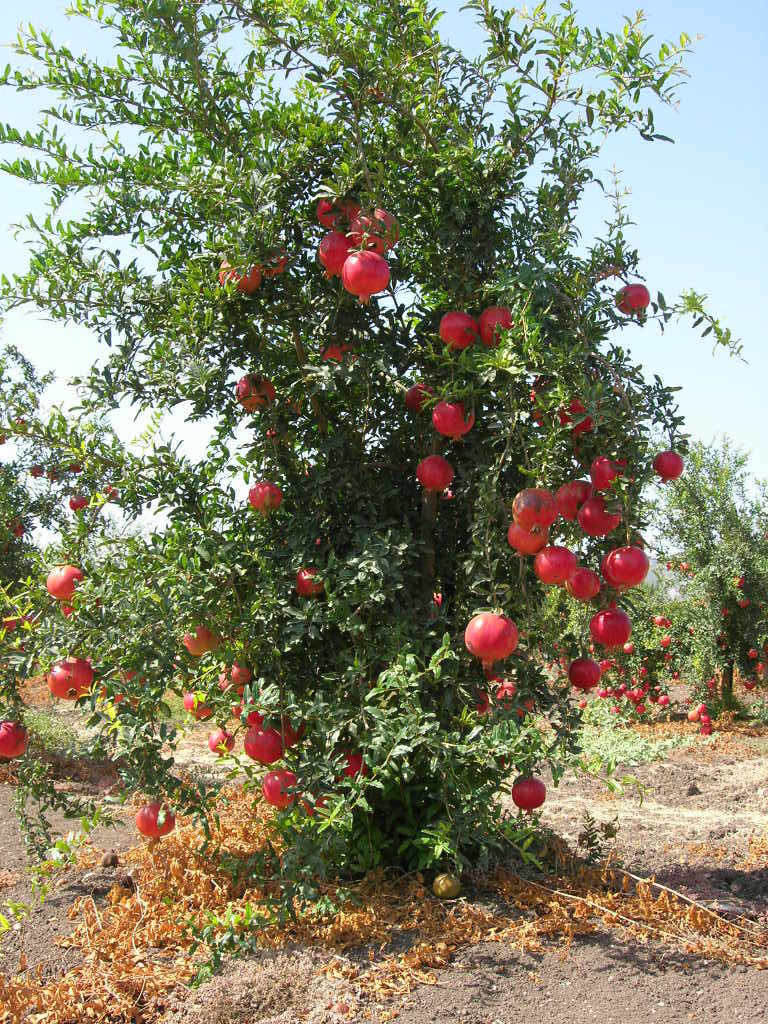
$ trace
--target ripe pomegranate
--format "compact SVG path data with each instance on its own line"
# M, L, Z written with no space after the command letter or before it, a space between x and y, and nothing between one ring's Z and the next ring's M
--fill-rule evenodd
M660 706L665 707L670 704L670 698L667 694L663 694L658 697L658 701L657 701Z
M39 465L33 465L30 470L30 475L34 478L39 478L43 476L44 472L43 468Z
M597 686L602 674L599 664L592 659L588 658L579 658L572 661L568 670L568 676L571 683L576 689L587 691Z
M244 739L244 750L247 756L262 764L270 764L280 759L283 753L282 737L278 731L273 728L264 730L260 726L254 725L249 728Z
M653 623L657 626L662 627L666 625L666 621L665 617L657 614L653 618Z
M297 786L297 777L292 771L281 769L266 773L262 783L262 793L266 802L280 810L287 808L295 802L296 795L287 791Z
M352 249L352 245L346 234L339 232L331 232L323 237L318 247L318 257L325 270L325 276L329 279L335 276L341 276L344 264Z
M235 741L234 735L222 728L217 728L210 733L208 737L208 746L211 752L216 754L221 757L233 750Z
M630 639L632 627L630 617L622 610L614 607L610 607L595 614L590 621L589 627L593 641L607 648L620 647Z
M344 361L346 352L354 352L353 346L346 343L331 343L324 349L321 357L323 362L331 362L341 363ZM357 356L349 356L350 362L354 361Z
M89 691L94 679L94 672L92 666L87 660L80 658L68 658L55 663L52 667L47 679L50 692L56 697L67 700L77 700Z
M464 637L466 646L470 653L479 658L486 665L506 658L516 649L519 637L517 626L512 620L502 615L486 612L474 616L466 627Z
M433 410L432 418L433 426L437 432L454 440L469 432L475 423L475 416L472 411L467 416L463 403L459 402L453 403L442 401Z
M26 751L28 744L28 733L23 724L17 721L5 720L0 722L0 758L10 759L22 756Z
M653 461L653 468L661 479L665 483L676 479L680 477L684 469L684 463L682 457L674 451L670 450L659 453Z
M630 284L621 289L616 293L615 300L616 305L619 310L627 315L631 315L639 311L644 311L650 303L650 294L646 286L641 284Z
M513 710L513 700L517 692L516 684L512 680L506 679L502 679L496 689L494 698L500 707L507 712Z
M251 506L265 516L279 507L283 499L283 493L280 487L268 481L261 481L250 488L248 499Z
M546 529L529 532L521 528L518 524L513 522L509 527L507 537L509 545L520 554L530 555L535 554L545 547L548 541L548 530Z
M590 467L590 475L594 489L597 491L605 491L609 489L613 481L623 474L622 466L618 463L605 456L598 456L592 463Z
M348 751L344 751L343 754L346 763L342 771L344 776L353 778L359 775L363 778L369 774L368 766L365 763L361 753L355 753Z
M557 512L566 520L572 521L576 519L579 509L592 494L592 487L589 482L581 480L575 480L562 485L555 494L555 501Z
M276 396L276 390L270 381L257 374L250 373L245 375L238 381L235 391L237 400L246 411L251 412L273 402Z
M542 488L525 488L514 497L512 509L515 522L523 529L530 532L535 528L546 529L552 524L557 516L557 509L554 497L549 490Z
M270 250L266 258L268 262L260 268L265 279L270 279L282 274L285 270L288 262L288 258L284 248L278 247Z
M481 341L486 347L496 347L500 342L501 332L513 326L511 310L506 307L489 307L482 312L479 318L478 323Z
M748 658L755 660L759 657L758 650L753 647L748 650Z
M476 320L466 312L454 311L444 314L440 321L439 328L439 335L443 342L452 350L463 350L471 346L479 335L479 326Z
M230 673L230 677L231 681L235 686L242 687L252 680L252 673L249 667L234 663L231 668Z
M430 492L441 492L449 486L454 477L454 470L450 463L442 457L437 455L429 455L418 464L416 474L418 480L425 489Z
M605 536L617 528L621 521L621 513L609 513L605 507L605 501L601 496L597 495L588 499L582 506L577 515L578 524L584 532L591 536Z
M533 810L543 805L546 798L546 788L543 782L537 777L519 777L513 785L511 793L512 799L516 806L525 811Z
M231 282L235 282L237 292L249 295L257 291L261 284L262 278L261 268L256 265L252 266L246 273L242 274L231 266L225 259L221 264L218 276L220 285L224 287Z
M164 804L161 808L160 803L152 803L142 807L135 816L136 829L144 836L155 839L162 837L170 833L176 827L175 815Z
M635 646L633 642L628 642L623 645L623 650L626 655L631 655L635 652Z
M434 390L429 386L419 382L413 385L406 391L405 400L406 407L410 412L419 413L421 412L426 401L434 394Z
M344 289L357 296L361 303L366 304L370 301L371 296L386 289L390 280L390 270L387 261L377 254L369 251L359 251L350 254L344 264L342 271L342 282Z
M193 716L197 720L205 720L209 718L213 715L213 709L205 704L195 692L188 692L184 694L183 703L185 710Z
M342 224L351 222L360 212L361 206L352 198L335 198L331 200L321 199L318 204L316 212L318 222L325 228L332 229Z
M560 410L558 415L561 425L566 425L572 423L574 418L571 414L582 417L571 429L571 433L574 438L584 433L590 432L594 430L595 424L594 419L590 416L581 416L586 412L586 408L579 398L574 398L570 402L566 410Z
M643 582L647 575L650 567L648 557L642 549L636 546L626 546L610 550L603 559L601 568L605 579L612 586L622 589L626 589L638 586Z
M352 221L350 225L350 238L354 246L372 250L382 255L397 244L400 236L399 224L394 216L382 208L376 208L371 215L359 213Z
M86 578L80 568L70 565L64 565L54 568L47 578L46 587L50 595L58 600L70 600L74 597L76 583Z
M195 657L199 657L216 649L221 642L221 637L202 624L194 628L194 633L186 633L183 638L182 642L189 654Z
M660 640L660 646L665 650L669 648L672 642L672 638L668 635L664 635Z
M78 496L76 495L69 498L69 506L72 511L77 512L85 508L89 505L89 499L84 496Z
M578 568L578 560L576 555L566 547L555 545L543 548L536 556L534 560L534 572L543 583L550 585L563 585L566 581Z
M314 567L304 567L297 571L295 582L295 588L300 597L316 597L323 593L324 589L324 582L319 576L319 570Z
M589 601L600 593L601 583L599 575L592 570L578 566L566 580L566 589L569 595L578 601Z

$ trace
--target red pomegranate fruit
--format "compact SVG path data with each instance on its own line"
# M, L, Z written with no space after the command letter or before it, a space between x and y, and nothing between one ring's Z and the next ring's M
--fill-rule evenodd
M590 469L590 475L595 491L605 491L609 489L613 481L622 475L622 466L616 462L605 456L598 456L592 463Z
M618 589L626 589L638 586L646 579L650 566L649 559L643 550L636 546L626 546L611 550L605 556L602 562L602 567L603 576L610 585Z
M567 593L575 599L581 601L588 601L597 596L601 588L600 576L592 570L578 566L565 582Z
M352 249L352 245L346 234L339 232L332 232L324 236L319 245L318 252L318 259L325 269L325 276L329 279L335 276L341 276L344 264Z
M507 539L510 546L521 555L534 555L547 545L548 539L548 529L536 530L530 532L522 529L517 523L513 522L508 529Z
M595 614L590 621L589 627L592 638L594 642L608 648L622 647L630 638L632 629L630 617L622 610L614 607L610 607Z
M505 659L516 649L519 637L517 626L512 620L502 615L486 612L474 616L467 625L464 636L465 644L470 653L477 657L486 665Z
M69 506L72 511L78 512L89 506L89 500L87 497L75 495L69 498Z
M283 745L280 733L273 728L263 729L256 725L250 727L246 733L244 740L244 750L247 756L261 764L270 764L280 759L283 753Z
M135 816L135 821L137 829L141 834L149 838L158 839L170 833L176 827L175 815L166 806L159 803L152 803L142 807Z
M606 510L604 498L597 495L587 499L578 512L577 521L582 530L590 536L605 536L617 528L621 521L621 513L611 513Z
M442 492L449 486L454 477L454 471L451 463L439 455L429 455L418 464L416 472L417 478L426 491L433 492Z
M343 756L346 762L342 771L344 776L351 778L358 776L365 777L370 773L368 767L365 763L362 754L348 751L344 751Z
M280 487L269 481L261 481L250 488L248 499L251 506L265 516L279 507L283 499L283 493Z
M517 493L513 501L512 509L514 521L523 529L530 532L536 528L544 530L552 524L557 516L557 510L554 497L549 490L542 488L526 488Z
M534 571L541 582L550 585L563 585L578 567L578 560L576 555L565 546L554 545L543 548L536 556L534 560Z
M434 395L434 389L420 382L413 385L406 391L405 400L406 407L410 412L419 413L421 412L427 400Z
M452 311L442 316L439 326L439 335L442 341L452 350L463 350L471 346L479 335L479 326L476 320L466 312Z
M28 731L21 722L9 720L0 721L0 758L9 759L20 757L25 753L28 745Z
M453 403L442 400L433 410L432 418L433 426L437 432L454 440L469 432L475 423L475 416L473 412L466 414L464 405L460 402Z
M244 275L234 268L225 260L221 263L218 276L219 284L224 287L231 282L235 282L237 291L248 295L253 294L261 286L262 276L260 267L253 265Z
M562 485L555 494L555 503L557 511L565 520L574 521L581 507L592 494L592 486L589 482L581 480L575 480Z
M328 229L332 229L344 224L349 224L360 212L360 206L353 198L335 198L330 200L324 198L319 201L316 211L317 219L321 226Z
M677 479L682 475L684 468L684 462L681 456L675 451L670 450L659 453L653 461L653 468L664 483Z
M544 804L546 797L546 788L542 780L536 777L530 776L528 777L519 777L512 786L511 796L513 801L518 808L525 811L535 810Z
M233 750L235 741L234 735L222 728L217 728L210 733L208 737L208 746L211 752L221 757Z
M297 571L295 581L295 588L300 597L316 597L322 594L324 590L324 582L319 576L319 570L314 567L304 567Z
M479 318L478 323L481 342L488 347L496 347L500 343L501 332L514 326L510 308L497 306L484 309Z
M94 672L90 663L82 658L68 658L55 663L52 667L47 680L50 692L56 697L67 700L77 700L89 691L94 679Z
M357 251L350 254L344 264L342 271L342 283L345 289L352 294L356 295L362 304L367 304L370 300L371 296L385 290L389 284L390 278L390 269L386 260L375 252L367 251Z
M57 567L50 572L47 578L46 585L49 594L57 600L70 600L74 597L76 583L81 581L85 578L81 569L72 565L63 565Z
M195 628L193 633L186 633L183 638L182 642L189 654L195 657L199 657L216 649L221 644L221 637L204 625L200 625Z
M297 777L291 770L280 769L266 773L262 783L262 793L265 801L275 808L282 810L292 805L296 799L296 794L288 791L297 786Z
M646 286L641 284L630 284L621 289L616 293L615 300L616 305L619 310L627 315L631 315L639 311L644 311L650 303L651 299L650 294Z
M276 396L276 390L270 381L257 374L250 373L243 376L237 383L235 391L237 400L246 411L252 412L273 402Z
M597 685L601 677L601 672L600 665L592 659L588 658L577 658L572 661L568 670L568 676L571 683L575 688L584 691L589 691Z
M188 692L184 694L183 701L184 709L189 713L197 720L201 721L210 718L213 714L213 709L205 704L201 698L194 692Z
M354 247L371 250L382 256L398 242L400 235L399 224L394 216L382 208L376 208L371 215L360 213L350 223L350 239Z

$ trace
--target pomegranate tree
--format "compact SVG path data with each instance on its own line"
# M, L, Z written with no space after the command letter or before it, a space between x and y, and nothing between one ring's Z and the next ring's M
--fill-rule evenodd
M4 388L0 432L45 472L27 486L90 495L88 515L65 515L43 560L35 555L2 618L32 617L14 632L2 631L3 717L16 722L20 679L45 673L62 697L76 697L99 744L114 755L122 786L148 805L139 827L157 839L175 813L202 813L213 797L172 760L183 724L168 716L183 696L251 787L273 803L285 878L316 862L354 873L387 863L415 869L475 863L526 832L507 815L511 800L527 812L542 805L544 768L557 779L579 740L568 666L595 642L614 656L630 640L632 599L644 562L636 553L600 563L612 549L641 549L646 520L642 488L666 475L673 494L670 459L652 465L663 449L688 457L672 390L646 380L630 355L651 324L691 311L727 347L730 337L692 295L674 305L637 289L645 274L622 212L601 238L574 238L586 191L598 197L596 153L606 136L630 127L650 139L657 134L647 100L673 101L680 49L651 47L641 18L614 34L586 31L567 13L499 15L492 5L474 3L486 49L471 59L442 45L427 1L337 5L342 32L329 31L324 5L282 5L279 23L240 4L181 4L178 22L111 0L108 22L120 69L22 35L11 82L33 90L43 81L94 136L89 159L51 120L19 133L46 154L50 198L70 198L66 243L39 218L29 220L30 266L0 283L2 312L30 302L59 324L84 324L94 335L93 369L81 381L82 421L65 410L43 415L24 374ZM127 451L100 431L116 407L164 424ZM32 545L30 507L0 495L0 545ZM202 446L166 437L184 421L204 425ZM547 610L561 599L573 610L567 630L552 627ZM37 177L35 159L7 162L5 173ZM528 48L558 54L556 75L544 60L529 67ZM228 43L246 33L249 52ZM67 467L81 465L76 489Z

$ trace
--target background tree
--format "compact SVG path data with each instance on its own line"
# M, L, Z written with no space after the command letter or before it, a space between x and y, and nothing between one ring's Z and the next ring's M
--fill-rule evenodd
M721 681L721 697L726 706L733 703L734 672L738 671L749 683L766 678L768 627L765 608L768 601L768 517L765 484L750 476L748 456L725 439L711 447L700 442L691 446L684 476L673 488L661 487L654 507L653 520L661 557L666 563L691 612L691 633L684 664L690 673L703 679L716 673Z
M658 139L648 101L673 102L688 37L654 50L640 15L614 33L583 30L567 3L556 14L499 12L484 0L466 5L485 30L485 51L474 61L440 41L437 13L423 2L262 0L77 0L75 11L104 27L116 56L111 64L75 55L43 33L22 31L16 49L32 69L9 68L3 82L21 89L46 88L57 97L35 132L2 125L0 137L31 155L5 160L3 170L48 189L50 217L30 224L31 266L3 287L4 308L31 303L56 319L87 325L102 344L103 357L83 384L83 408L98 413L128 401L139 411L183 406L189 419L210 421L212 441L198 462L159 442L123 471L119 493L129 515L150 508L158 517L148 535L88 565L68 619L51 614L30 652L28 669L74 651L93 659L98 688L85 697L106 741L117 745L126 784L158 797L171 789L178 807L204 802L174 775L162 702L167 688L191 692L223 727L233 712L223 668L248 667L239 723L253 700L265 724L246 733L246 751L277 742L292 781L279 825L287 835L286 871L313 871L327 862L357 871L384 861L412 866L480 859L527 835L494 798L513 770L526 776L548 761L557 780L577 739L568 691L546 674L552 644L541 626L544 586L506 544L510 499L527 485L557 486L586 472L597 455L627 461L604 492L608 513L620 509L627 544L645 524L637 498L652 473L653 431L681 441L672 391L647 381L613 333L690 311L727 348L733 341L692 292L671 307L636 284L617 301L611 275L630 283L639 266L619 203L606 237L585 245L575 221L605 135L627 129ZM523 640L503 669L509 687L486 716L484 671L461 640L469 619L485 608L517 620ZM618 539L588 535L567 519L551 531L591 565ZM416 466L441 452L449 456L454 481L421 488ZM129 698L104 710L96 693L102 679L118 680ZM500 307L501 333L482 332L465 312ZM252 494L262 516L244 506L239 483L267 485ZM58 557L77 562L83 551L67 536Z

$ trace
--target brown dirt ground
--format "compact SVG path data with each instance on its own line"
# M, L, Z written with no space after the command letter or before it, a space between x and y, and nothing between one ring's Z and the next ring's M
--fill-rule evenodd
M696 956L686 956L653 942L641 945L611 932L576 938L566 953L559 944L536 956L500 943L483 943L466 948L449 967L437 974L437 984L417 987L398 1009L401 1024L603 1024L683 1024L703 1018L710 1024L753 1024L768 1021L768 971L723 966ZM585 810L599 822L617 821L618 833L613 843L613 857L631 871L657 879L725 914L768 922L768 845L750 862L749 854L768 832L768 738L734 738L719 749L697 745L688 750L672 751L665 761L630 770L648 788L641 803L632 791L614 797L596 780L570 777L551 790L543 821L555 831L574 842L582 829ZM351 982L332 982L317 972L327 954L302 949L227 962L220 975L195 990L177 993L161 1024L317 1024L377 1020L377 1010L365 1003ZM47 978L70 966L75 953L54 944L71 930L67 910L75 896L88 893L101 906L121 866L64 872L43 904L33 905L24 873L24 855L10 807L10 786L0 784L0 912L9 899L30 904L30 916L0 939L0 971L16 973L22 952L29 967L39 964ZM97 849L120 851L136 839L130 818L116 829L99 830L92 839ZM54 820L63 834L73 826L68 821Z

